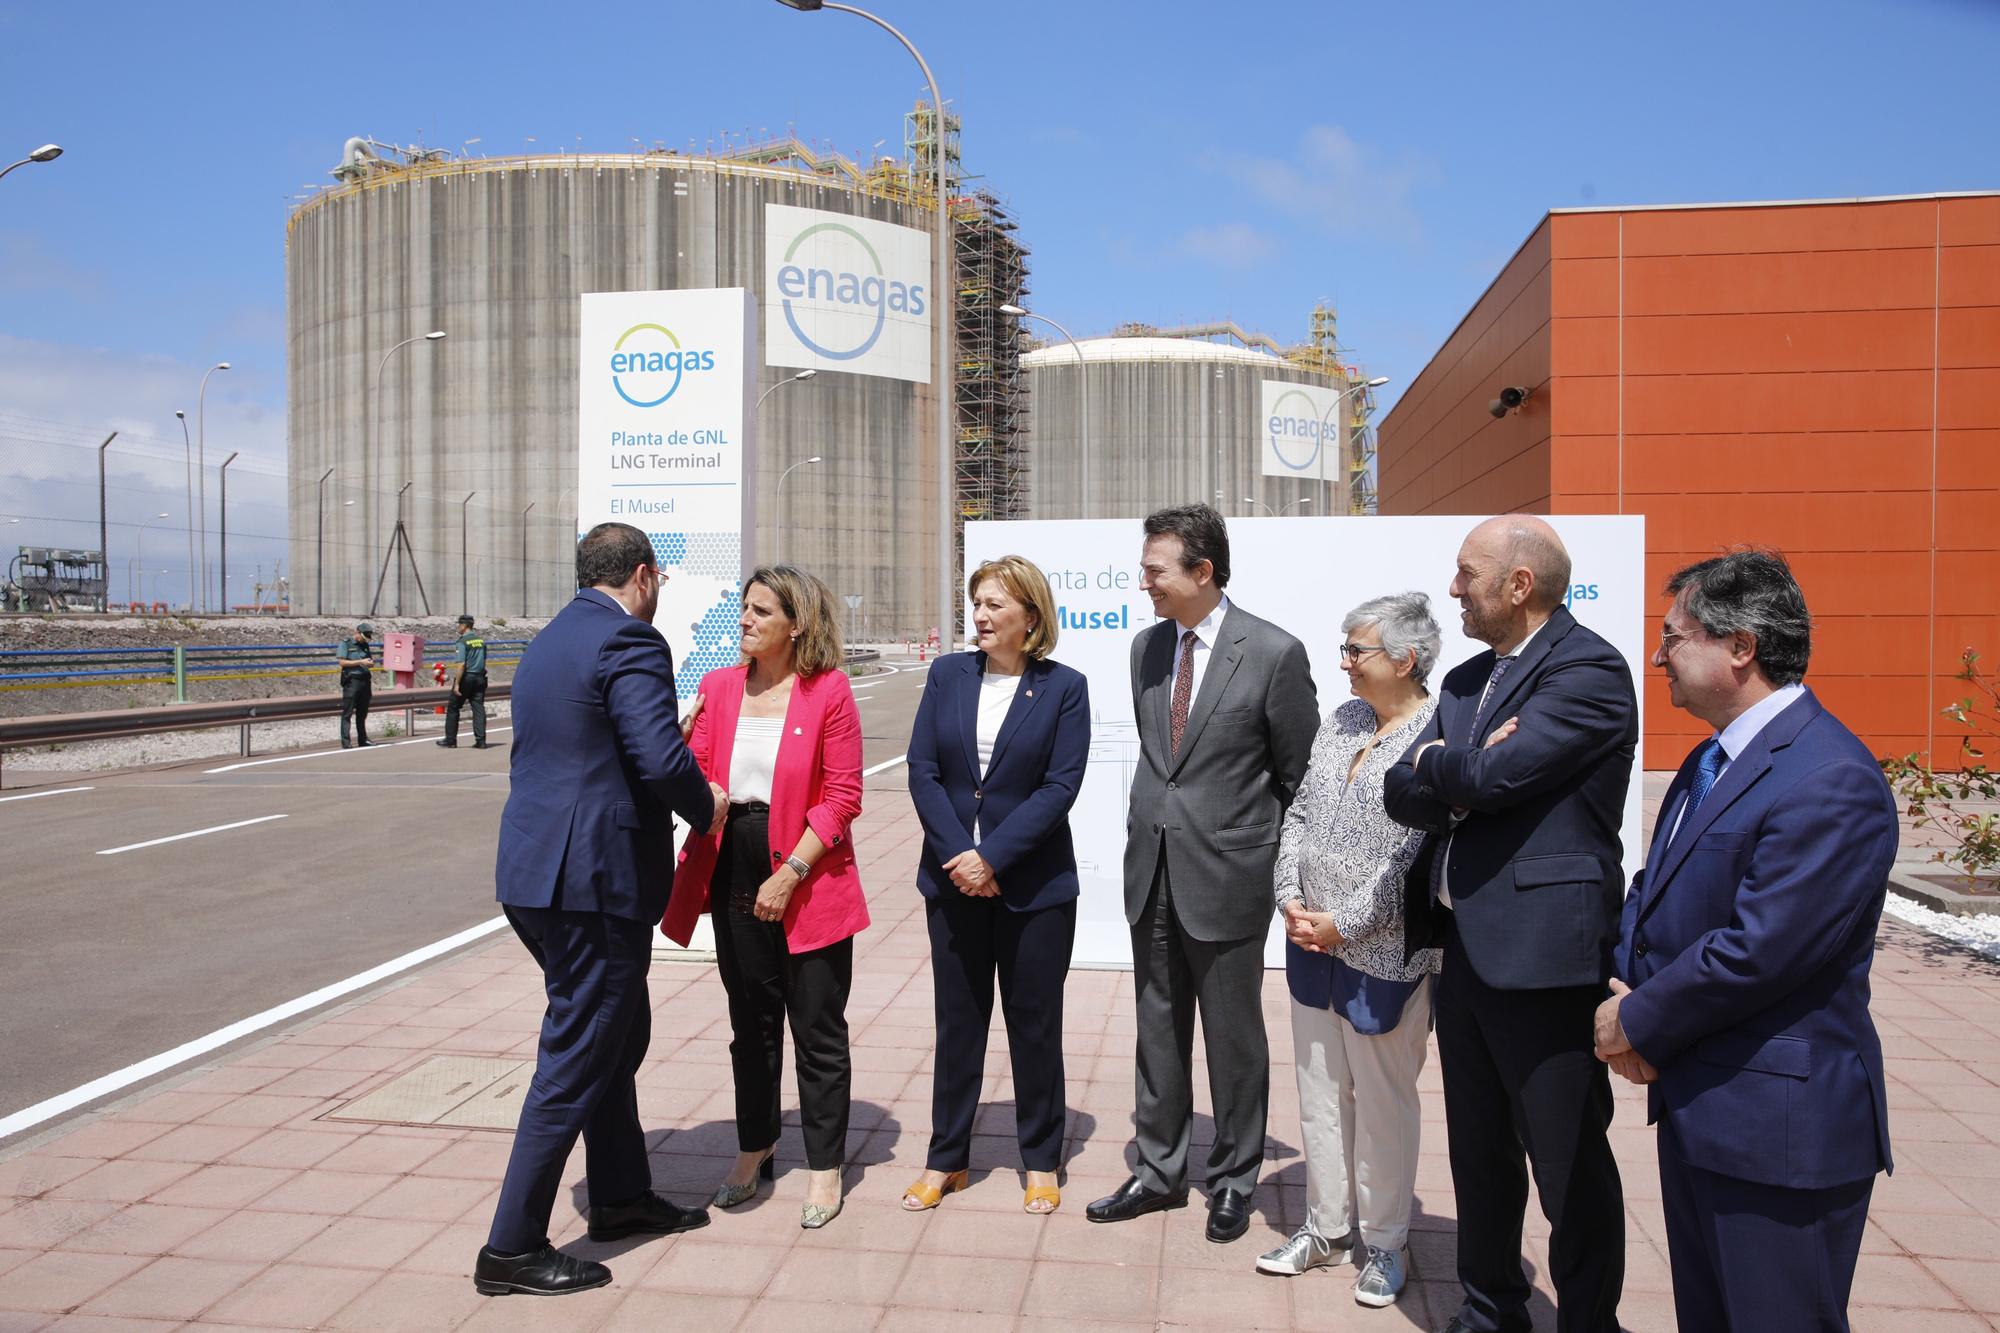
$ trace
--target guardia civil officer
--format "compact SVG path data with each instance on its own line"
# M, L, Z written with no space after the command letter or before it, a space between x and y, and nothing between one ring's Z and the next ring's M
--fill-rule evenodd
M488 683L485 640L474 632L475 619L467 613L458 617L459 636L456 642L454 691L446 705L445 737L436 744L444 748L455 748L461 709L470 705L474 748L487 749L484 699Z
M357 625L353 635L336 646L336 659L340 667L341 690L343 699L340 721L340 736L343 749L352 748L356 743L364 747L372 744L366 736L366 721L372 698L372 672L378 664L370 641L374 631L373 625L364 622ZM350 740L350 718L352 718L354 739Z

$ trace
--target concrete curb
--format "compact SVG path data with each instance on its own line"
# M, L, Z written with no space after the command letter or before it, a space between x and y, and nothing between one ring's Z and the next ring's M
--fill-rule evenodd
M1899 861L1893 865L1888 878L1890 891L1934 910L1957 916L2000 916L2000 882L1995 882L1996 893L1973 895L1923 879L1918 876L1949 873L1949 869L1941 863L1925 861Z

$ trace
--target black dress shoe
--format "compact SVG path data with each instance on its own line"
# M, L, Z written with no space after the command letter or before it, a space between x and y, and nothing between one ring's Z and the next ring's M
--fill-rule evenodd
M375 744L364 737L360 739L356 742L358 746L366 748Z
M473 743L472 748L479 750L491 748L488 742L482 740Z
M711 1220L705 1209L681 1207L649 1191L624 1204L591 1207L588 1216L588 1236L595 1241L610 1241L636 1234L674 1234L707 1226Z
M1184 1189L1178 1192L1156 1192L1146 1189L1137 1177L1132 1177L1114 1193L1089 1204L1086 1209L1086 1218L1092 1222L1113 1222L1129 1220L1147 1214L1186 1206L1188 1196Z
M1224 1243L1233 1241L1244 1235L1249 1225L1251 1208L1249 1197L1242 1191L1225 1187L1211 1196L1206 1232L1207 1237L1211 1242Z
M474 1276L475 1289L485 1295L527 1294L538 1295L559 1295L604 1286L612 1280L612 1273L605 1265L563 1253L545 1242L537 1249L514 1257L501 1254L489 1246L481 1247L477 1257Z
M440 739L434 743L441 748L457 748L457 743L454 741L444 740Z

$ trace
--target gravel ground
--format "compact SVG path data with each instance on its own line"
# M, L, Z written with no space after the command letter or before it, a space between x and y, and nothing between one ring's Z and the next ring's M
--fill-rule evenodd
M2000 917L1990 915L1961 917L1942 912L1891 893L1885 905L1885 914L1993 960L2000 961Z
M217 757L235 758L239 753L239 729L233 726L222 729L178 732L80 743L58 748L46 747L8 751L0 762L6 772L96 772ZM252 729L252 749L257 758L293 749L320 747L338 744L338 718L257 723ZM370 739L404 738L402 710L387 706L394 692L377 688L370 718ZM416 735L441 738L444 718L425 709L416 715ZM506 724L510 715L507 700L487 703L489 725ZM462 714L460 743L470 744L470 717Z

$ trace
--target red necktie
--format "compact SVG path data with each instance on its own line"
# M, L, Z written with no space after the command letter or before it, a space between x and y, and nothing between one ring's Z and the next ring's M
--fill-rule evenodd
M1189 630L1182 635L1180 657L1176 673L1171 705L1170 722L1172 756L1177 757L1188 719L1193 685L1193 653L1197 638L1195 631Z

